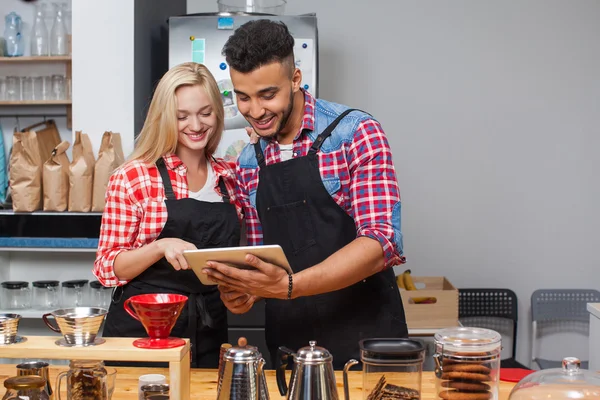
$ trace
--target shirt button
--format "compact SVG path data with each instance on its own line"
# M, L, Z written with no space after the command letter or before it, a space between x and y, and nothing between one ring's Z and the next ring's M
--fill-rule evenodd
M295 151L293 154L293 157L297 157L297 153Z

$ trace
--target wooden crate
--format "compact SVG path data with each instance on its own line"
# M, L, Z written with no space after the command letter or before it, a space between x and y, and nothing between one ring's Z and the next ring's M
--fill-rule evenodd
M409 329L424 328L442 328L458 326L458 290L444 277L426 277L412 276L413 280L418 290L409 291L404 289L400 289L403 304L407 323ZM436 302L431 304L420 304L416 303L411 299L419 297L432 297L436 299Z

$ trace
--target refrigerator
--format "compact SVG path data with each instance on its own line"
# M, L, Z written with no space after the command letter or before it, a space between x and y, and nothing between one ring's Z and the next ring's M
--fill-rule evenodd
M243 116L239 113L229 74L229 67L221 53L226 41L238 27L251 20L260 19L270 19L281 21L286 24L295 40L294 53L296 66L302 71L302 86L312 94L318 97L318 42L316 14L307 14L295 16L252 13L202 13L170 17L169 22L169 68L184 62L194 61L206 65L217 81L220 90L225 112L225 128L222 141L215 155L230 161L235 160L248 140L244 127L249 125Z
M190 15L170 17L169 22L169 68L184 62L194 61L206 65L217 80L225 110L225 120L223 137L215 156L234 161L249 140L244 127L249 125L238 110L229 73L229 67L221 53L226 41L237 28L250 20L266 18L285 22L295 40L294 54L296 66L302 71L302 86L314 95L318 97L318 48L317 19L315 14L310 14L295 16L248 13L203 13ZM240 315L228 314L229 333L229 343L236 344L239 337L246 337L249 344L257 346L267 361L266 368L272 368L265 340L265 329L264 300L253 306L248 313Z

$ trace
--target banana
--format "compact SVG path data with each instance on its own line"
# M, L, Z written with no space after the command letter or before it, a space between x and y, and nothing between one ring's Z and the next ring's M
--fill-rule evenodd
M398 287L402 289L406 289L406 287L404 285L403 275L401 274L397 276L396 275L396 280Z
M416 304L435 304L437 301L438 300L434 297L411 297L410 300Z
M416 286L415 285L411 276L411 270L409 269L403 273L404 285L407 290L417 290Z

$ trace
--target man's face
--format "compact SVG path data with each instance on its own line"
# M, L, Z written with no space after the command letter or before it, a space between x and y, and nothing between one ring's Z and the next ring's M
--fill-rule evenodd
M236 95L238 108L254 129L257 134L262 137L274 137L284 130L293 108L293 96L299 89L301 78L300 70L296 69L291 75L289 67L285 63L273 62L248 73L242 73L233 69L229 70Z

